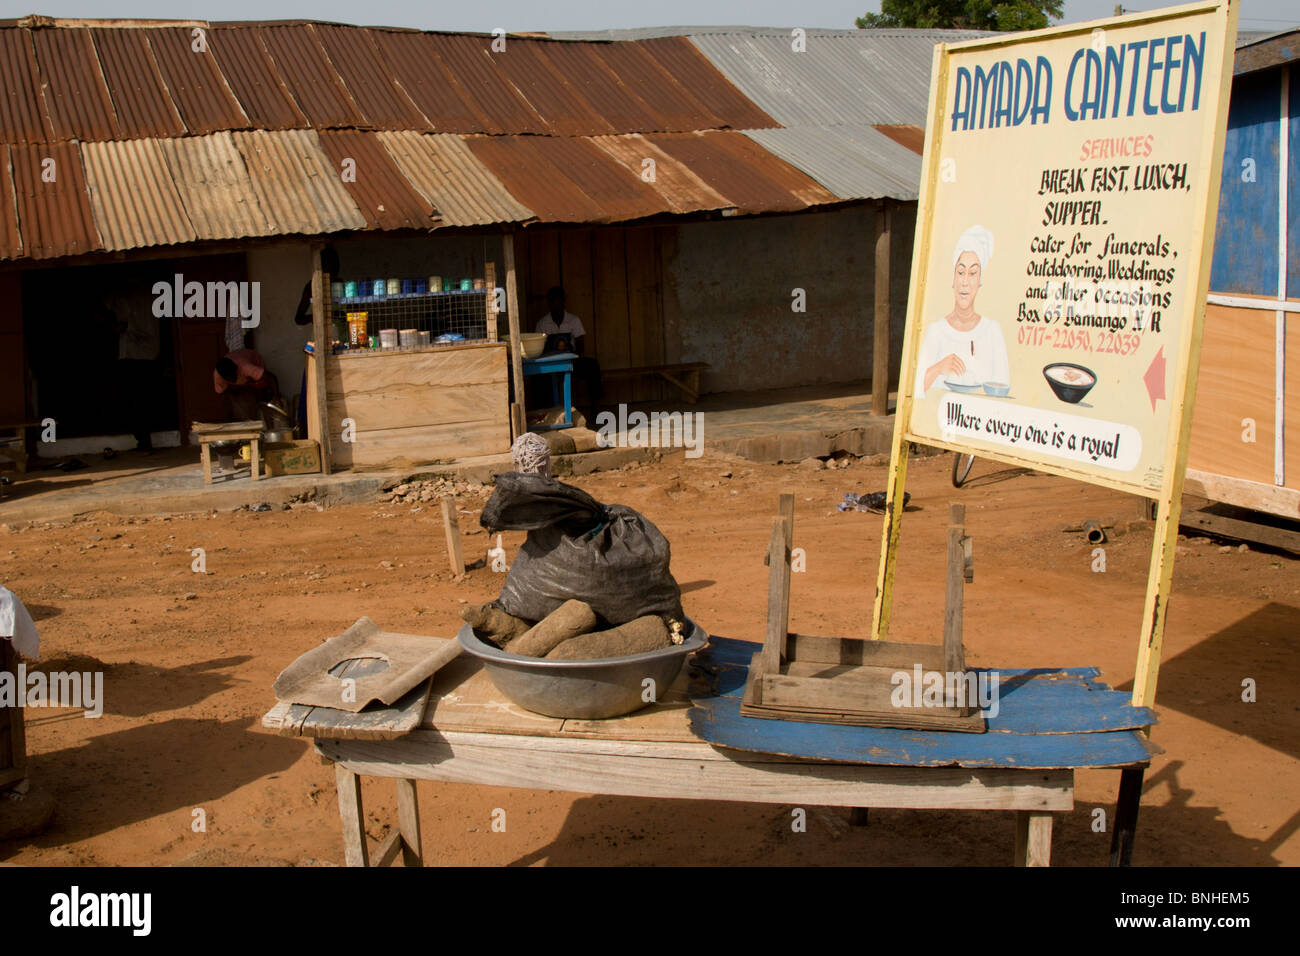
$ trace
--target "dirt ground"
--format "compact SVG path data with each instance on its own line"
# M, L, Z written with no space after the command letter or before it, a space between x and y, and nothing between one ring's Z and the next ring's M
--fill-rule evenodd
M451 636L462 604L494 598L502 578L487 569L450 580L437 508L382 503L133 519L102 515L0 532L0 580L25 601L41 628L43 670L104 670L106 704L99 720L68 710L27 710L30 776L58 801L54 824L39 837L0 843L0 861L19 865L337 864L342 858L332 770L311 754L309 742L259 732L276 674L295 657L366 614L390 630ZM1194 537L1180 542L1153 740L1165 749L1148 772L1134 860L1138 864L1300 864L1300 694L1300 576L1293 558ZM968 661L1001 666L1096 665L1112 686L1130 686L1151 542L1150 525L1137 524L1137 499L1098 488L979 462L966 489L951 488L947 455L912 463L912 508L903 523L894 637L937 642L942 618L944 532L949 499L965 501L976 554L976 582L966 590ZM451 864L1010 864L1015 823L1010 813L881 810L865 828L849 828L847 809L810 809L807 833L791 832L791 807L621 798L421 783L419 793L426 852L432 862ZM842 471L677 458L575 480L599 499L639 508L668 535L687 613L713 634L758 641L767 591L762 555L780 490L796 492L796 544L807 552L807 571L794 577L791 622L795 631L862 636L869 630L881 517L835 509L845 492L883 489L886 468L858 461ZM1082 771L1076 777L1076 810L1057 819L1053 864L1104 865L1111 835L1094 831L1094 807L1114 808L1118 771ZM380 840L396 815L392 782L365 782L369 834ZM1101 574L1082 535L1060 530L1092 516L1113 527ZM488 536L476 526L483 497L461 498L467 558L484 554ZM191 571L192 548L206 549L206 575ZM507 832L492 832L493 809L507 809ZM1257 702L1241 700L1246 677L1257 684ZM197 807L206 812L206 834L190 828ZM510 554L523 534L504 536Z

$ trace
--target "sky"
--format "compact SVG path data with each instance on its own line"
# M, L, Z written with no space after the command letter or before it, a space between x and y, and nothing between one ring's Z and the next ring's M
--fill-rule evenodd
M487 32L499 27L511 32L596 29L672 25L730 25L851 28L855 17L869 10L878 12L880 0L606 0L599 2L588 0L485 0L450 2L443 0L176 0L0 0L0 20L36 13L58 17L229 20L311 19L360 24ZM1300 25L1300 3L1295 0L1242 0L1241 31L1270 31ZM1116 0L1066 0L1064 22L1077 22L1111 15ZM1172 5L1164 0L1126 0L1125 9L1135 11Z

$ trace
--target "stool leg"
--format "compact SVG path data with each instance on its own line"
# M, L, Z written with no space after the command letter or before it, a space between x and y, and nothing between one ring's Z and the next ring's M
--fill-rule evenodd
M411 779L396 778L399 825L402 841L403 862L405 867L423 867L423 855L418 810L416 781Z
M362 808L361 783L358 775L344 768L342 764L336 763L336 787L343 834L346 865L350 867L369 867L368 853Z
M1129 867L1131 862L1144 775L1144 768L1122 770L1113 830L1109 865L1113 867Z
M200 442L203 479L205 484L212 484L212 469L211 462L210 443L206 442Z
M254 438L251 443L251 468L252 472L251 476L253 480L259 480L261 476L260 471L260 439Z

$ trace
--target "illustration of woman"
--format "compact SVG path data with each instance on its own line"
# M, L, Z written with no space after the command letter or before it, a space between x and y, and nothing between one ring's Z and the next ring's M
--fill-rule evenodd
M1008 359L1004 340L998 323L975 312L974 303L986 268L993 254L994 240L992 232L975 224L965 231L956 242L953 254L953 277L954 309L942 319L931 324L925 332L919 353L914 394L919 397L936 385L947 389L947 382L975 387L988 383L1004 387L1010 386Z

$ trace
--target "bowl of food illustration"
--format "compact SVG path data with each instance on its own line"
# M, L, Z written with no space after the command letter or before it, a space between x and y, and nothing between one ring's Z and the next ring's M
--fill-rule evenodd
M1044 367L1043 373L1049 385L1058 398L1064 402L1075 404L1081 401L1095 385L1097 380L1094 372L1086 367L1071 363L1053 363Z
M998 397L1004 397L1008 395L1010 391L1010 385L1007 383L993 382L989 381L982 384L985 394Z

